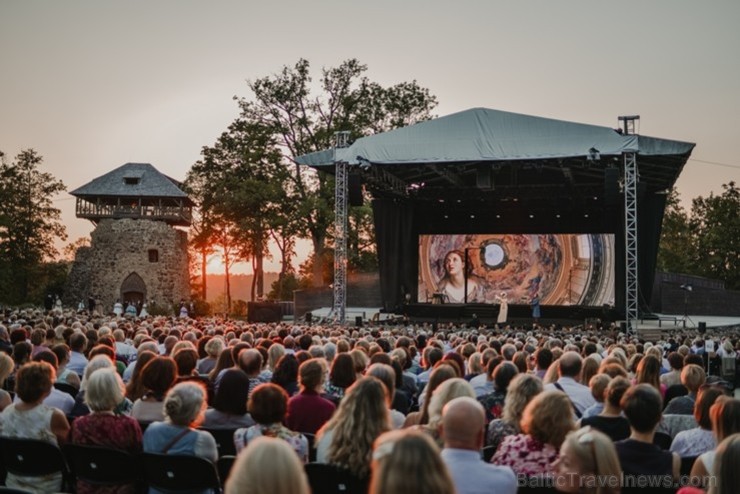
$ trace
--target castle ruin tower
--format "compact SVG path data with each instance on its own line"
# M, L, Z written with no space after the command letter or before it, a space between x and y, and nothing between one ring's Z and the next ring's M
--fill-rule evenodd
M109 314L116 302L133 304L140 308L145 303L153 303L158 307L167 307L190 298L189 269L186 231L174 227L187 227L191 224L193 204L178 182L164 175L148 163L128 163L70 192L76 199L76 216L91 220L97 226L91 234L91 246L79 248L71 270L65 295L67 303L76 303L93 298L96 302L96 309Z

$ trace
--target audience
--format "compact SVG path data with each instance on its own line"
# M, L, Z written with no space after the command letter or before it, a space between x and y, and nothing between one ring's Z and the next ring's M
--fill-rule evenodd
M225 494L307 494L311 493L303 466L293 450L286 442L279 439L268 437L257 437L239 454L232 468L232 472L225 484Z
M554 465L555 474L554 479L555 485L559 491L567 493L598 494L619 494L622 475L620 464L614 444L610 438L602 433L589 427L584 427L568 434L560 449L559 456Z

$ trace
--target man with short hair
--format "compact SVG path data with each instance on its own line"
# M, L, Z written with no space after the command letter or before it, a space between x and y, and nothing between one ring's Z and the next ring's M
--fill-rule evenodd
M443 408L440 432L445 446L440 454L449 471L458 494L487 494L493 492L500 494L515 494L517 490L517 479L511 468L487 463L481 459L480 451L484 443L484 434L485 416L483 408L475 399L468 397L460 397L452 400Z
M596 402L592 395L589 387L582 384L579 381L582 368L582 359L578 352L572 351L567 351L559 358L558 363L559 379L554 383L547 384L544 389L547 390L559 390L563 392L568 396L572 403L577 417L580 418L585 410L595 404Z
M249 348L241 351L238 355L237 364L240 369L247 374L249 381L249 385L248 396L251 396L252 391L263 382L258 378L262 369L263 359L261 354L257 349Z
M66 367L68 369L81 376L83 375L88 362L88 360L84 354L88 342L86 336L80 332L76 332L71 335L69 340L70 346L70 359Z

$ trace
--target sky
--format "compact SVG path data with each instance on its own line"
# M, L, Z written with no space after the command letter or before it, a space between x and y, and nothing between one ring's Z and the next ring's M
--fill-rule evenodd
M734 0L703 2L680 0L569 1L485 1L389 0L357 1L143 0L0 0L0 149L11 159L24 149L33 148L45 158L41 168L60 178L70 191L127 162L147 162L173 178L181 181L200 154L239 115L234 96L251 97L246 82L272 74L304 57L312 63L313 74L353 57L368 65L367 77L386 86L414 79L439 99L434 115L442 116L476 106L618 128L618 115L640 115L639 134L698 144L676 185L687 208L692 197L722 193L721 184L740 180L740 160L735 149L740 127L740 2ZM92 232L92 223L74 217L74 198L66 193L55 198L71 242ZM306 256L309 243L300 244L299 259ZM265 266L267 270L278 270L277 261Z

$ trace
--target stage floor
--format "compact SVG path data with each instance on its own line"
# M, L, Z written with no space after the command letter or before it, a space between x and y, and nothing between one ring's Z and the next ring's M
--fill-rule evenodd
M708 329L740 328L740 317L721 316L689 315L686 319L684 326L684 315L660 314L654 314L654 316L658 316L662 319L647 319L639 320L637 325L638 329L654 329L656 328L664 330L677 329L694 329L698 327L700 322L705 322Z

